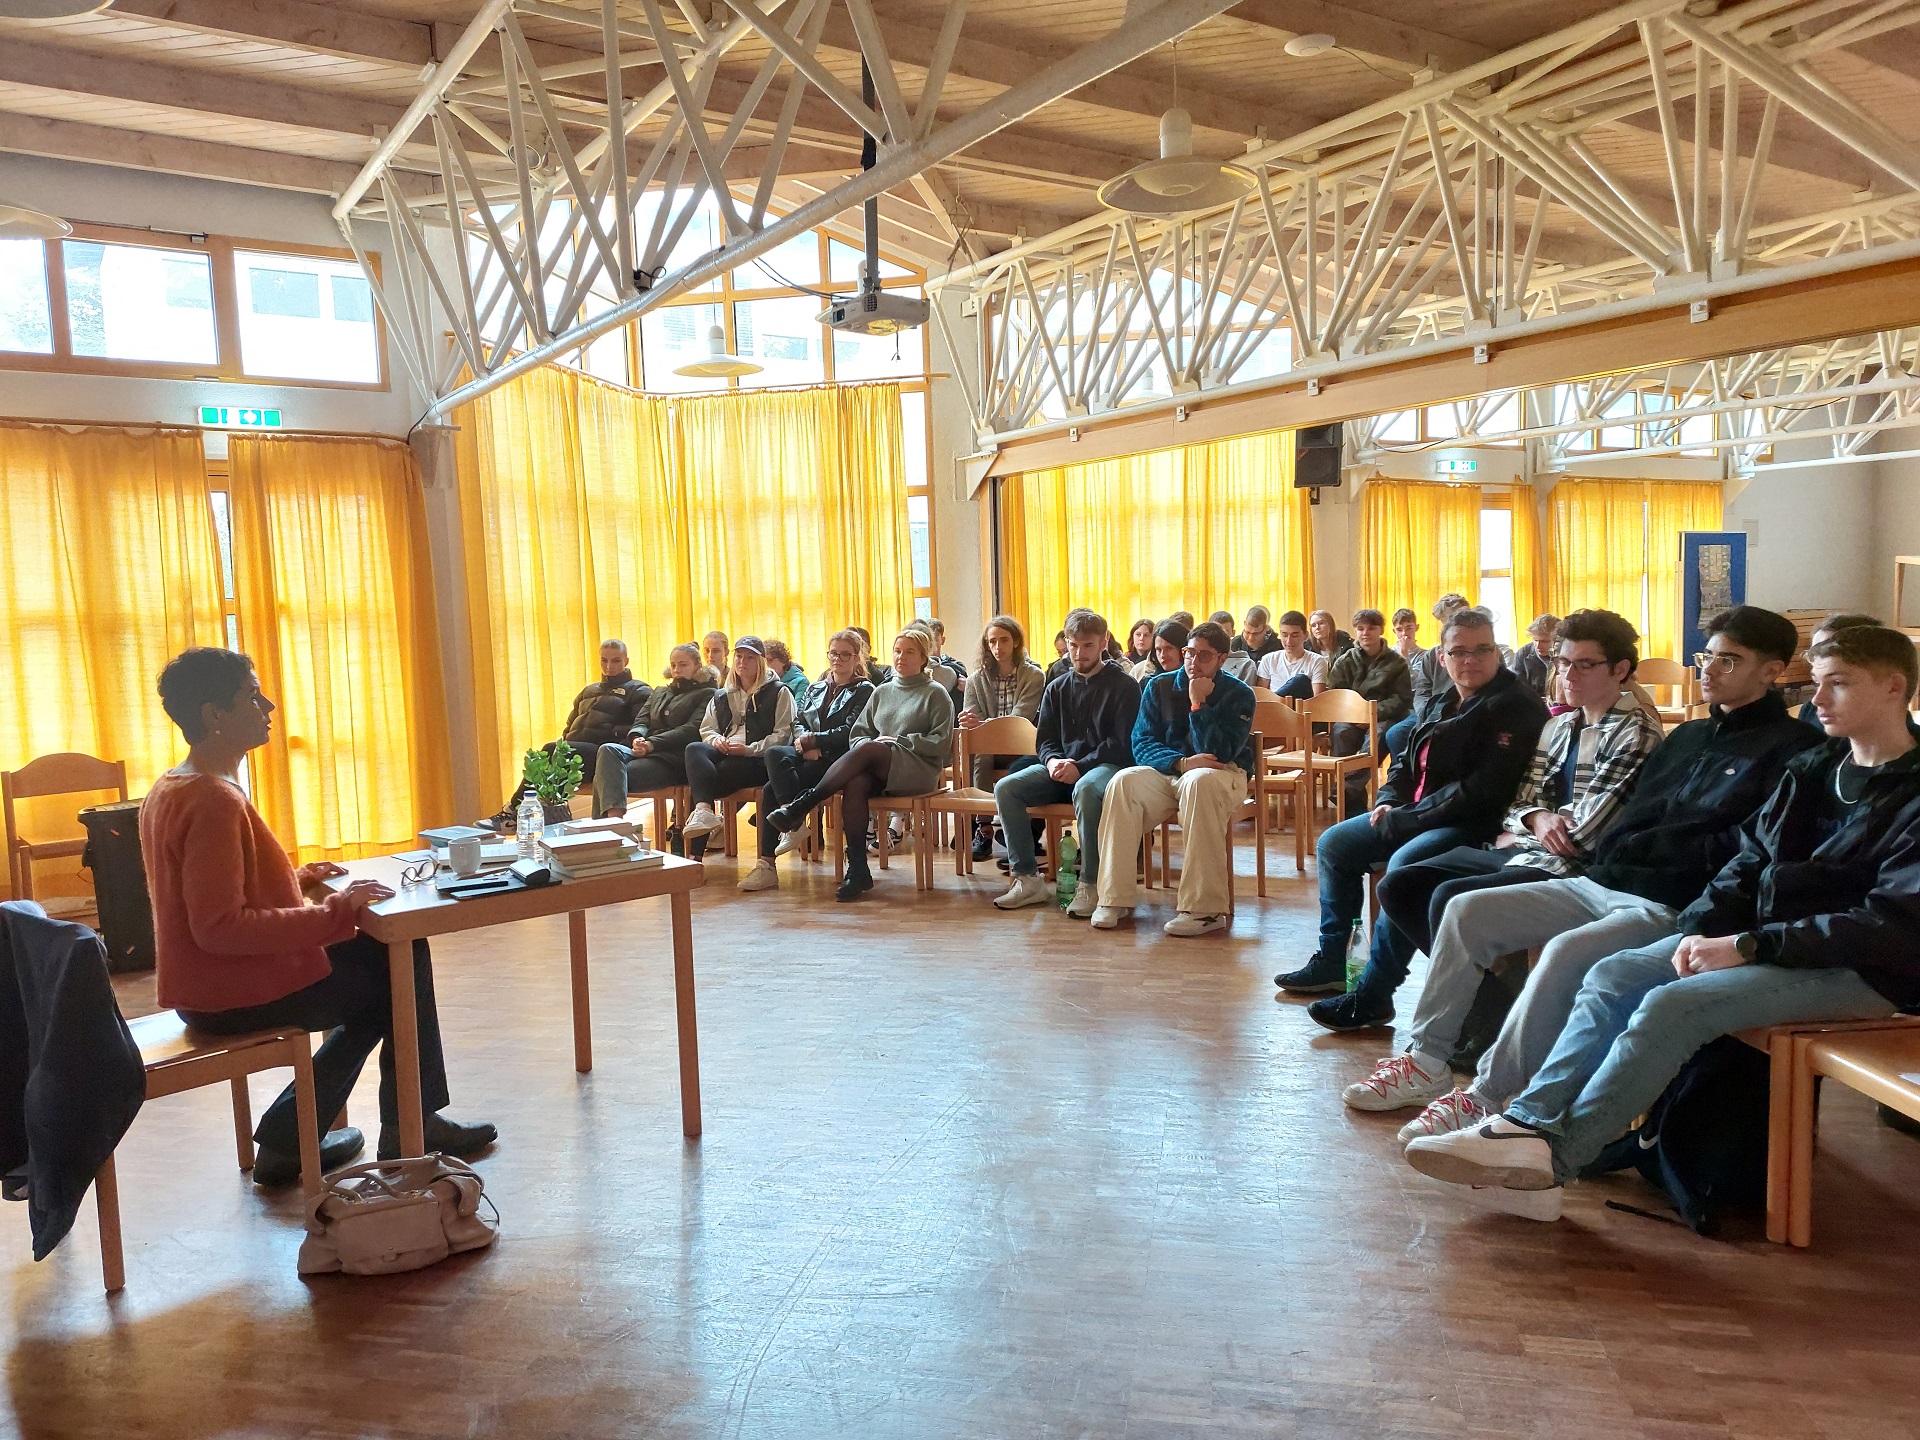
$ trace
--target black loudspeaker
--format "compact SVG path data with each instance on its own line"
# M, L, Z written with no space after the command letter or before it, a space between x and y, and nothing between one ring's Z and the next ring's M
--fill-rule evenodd
M1343 424L1301 428L1295 432L1295 488L1311 488L1337 487L1341 484Z

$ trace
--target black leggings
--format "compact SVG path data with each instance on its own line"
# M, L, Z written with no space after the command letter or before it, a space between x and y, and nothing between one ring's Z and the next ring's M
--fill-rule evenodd
M771 823L771 812L792 800L808 787L820 783L830 768L832 761L803 757L796 747L788 745L768 746L764 755L767 777L758 808L759 856L771 859L776 853L780 833Z
M852 868L865 869L865 839L870 821L869 804L872 797L885 792L895 748L891 743L875 738L858 742L830 766L814 788L818 801L839 793L842 799L842 823L847 842L848 863Z
M722 799L750 786L764 784L767 779L767 767L761 756L736 756L723 754L711 745L703 742L688 744L684 753L686 773L691 801L695 804L713 805Z

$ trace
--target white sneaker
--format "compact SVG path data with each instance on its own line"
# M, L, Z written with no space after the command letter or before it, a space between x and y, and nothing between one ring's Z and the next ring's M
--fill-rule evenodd
M1400 1053L1378 1061L1370 1077L1345 1087L1342 1097L1348 1107L1365 1112L1384 1112L1425 1105L1450 1091L1453 1083L1450 1071L1444 1062Z
M1420 1173L1460 1186L1492 1186L1507 1189L1537 1191L1552 1188L1555 1184L1550 1145L1544 1136L1501 1115L1479 1125L1438 1136L1417 1138L1409 1143L1405 1152L1409 1164Z
M1097 893L1095 887L1090 884L1082 882L1077 885L1066 911L1067 915L1074 918L1089 918L1097 908Z
M775 853L776 857L783 857L793 852L800 844L804 835L803 829L782 833L777 843Z
M1124 907L1097 905L1091 917L1091 927L1100 930L1111 930L1118 927L1121 921L1132 916L1132 907Z
M996 907L1006 911L1047 903L1053 899L1053 889L1040 875L1013 875L1010 889L992 902Z
M702 805L695 808L683 826L683 837L690 838L707 834L723 828L725 823L721 816L708 806Z
M1417 1116L1399 1129L1398 1140L1404 1145L1415 1139L1445 1134L1489 1121L1497 1113L1489 1109L1470 1088L1448 1092L1434 1100Z
M1492 1212L1512 1215L1540 1222L1554 1222L1562 1218L1563 1188L1557 1185L1549 1189L1532 1191L1506 1189L1493 1186L1468 1187L1461 1195L1469 1204Z
M1231 922L1230 917L1224 914L1200 915L1182 911L1163 926L1163 933L1172 937L1193 937L1228 928Z
M773 861L761 858L739 883L737 888L744 892L754 892L778 888L777 872Z

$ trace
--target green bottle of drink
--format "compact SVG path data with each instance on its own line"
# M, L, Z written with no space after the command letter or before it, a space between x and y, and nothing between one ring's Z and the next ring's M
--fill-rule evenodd
M1079 855L1077 843L1071 831L1063 833L1059 845L1056 884L1056 896L1058 905L1064 910L1071 902L1079 881L1078 863Z
M1356 989L1368 961L1368 950L1363 940L1361 923L1357 920L1352 923L1346 954L1346 989L1350 992Z

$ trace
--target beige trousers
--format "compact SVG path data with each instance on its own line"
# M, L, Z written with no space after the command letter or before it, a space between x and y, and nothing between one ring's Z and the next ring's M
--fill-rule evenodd
M1179 912L1206 915L1229 913L1232 885L1226 829L1246 799L1248 777L1238 767L1194 770L1172 778L1143 765L1120 770L1108 786L1100 828L1099 849L1098 904L1129 909L1138 902L1137 856L1143 838L1151 828L1176 815L1183 832L1184 845L1177 896Z

